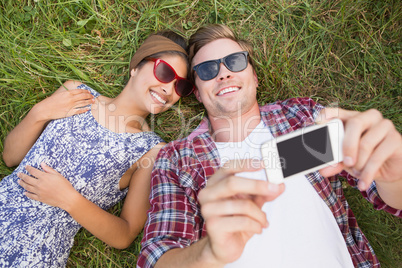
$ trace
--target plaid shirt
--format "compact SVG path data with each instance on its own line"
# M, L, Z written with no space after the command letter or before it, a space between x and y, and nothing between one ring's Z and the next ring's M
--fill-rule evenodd
M159 153L152 175L150 201L151 207L148 213L148 219L145 226L141 252L137 262L138 267L153 267L159 258L167 251L174 248L184 248L199 240L206 235L205 224L201 214L198 198L199 191L205 187L208 179L220 166L219 154L214 142L209 133L209 121L205 117L198 127L186 138L168 143ZM308 179L315 189L331 210L341 231L355 267L379 267L379 263L371 246L358 226L355 218L343 194L341 181L336 177L325 178L316 172L308 175ZM299 98L280 101L260 107L261 118L275 137L291 132L299 128L314 124L314 119L323 107L308 98ZM401 210L397 210L388 206L381 200L373 183L367 192L362 192L365 198L371 202L376 209L383 209L401 218ZM345 172L339 174L345 178L353 187L357 187L357 180Z

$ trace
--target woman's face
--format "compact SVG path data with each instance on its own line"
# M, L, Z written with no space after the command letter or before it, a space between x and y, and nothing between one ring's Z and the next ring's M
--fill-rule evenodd
M133 88L136 95L137 103L144 111L155 114L165 111L179 100L180 96L176 93L175 88L177 82L177 78L168 83L162 83L154 76L154 68L155 62L149 61L140 67L132 70L130 79L134 83ZM165 55L160 58L169 64L175 71L178 76L183 77L187 77L187 69L185 59L177 55Z

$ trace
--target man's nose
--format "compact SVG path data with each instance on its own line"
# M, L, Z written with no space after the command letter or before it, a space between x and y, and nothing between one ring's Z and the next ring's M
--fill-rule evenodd
M223 80L228 79L232 77L232 72L228 69L227 68L224 64L225 63L220 63L220 64L219 68L220 67L219 71L218 76L217 76L219 80Z

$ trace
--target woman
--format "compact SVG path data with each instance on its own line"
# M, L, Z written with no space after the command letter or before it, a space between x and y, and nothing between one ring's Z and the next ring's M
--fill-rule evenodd
M132 58L130 65L130 78L126 86L116 98L105 97L89 87L75 81L68 81L50 97L35 105L22 121L6 138L3 155L3 159L8 166L19 164L15 171L0 182L0 266L37 266L54 267L65 266L76 233L82 226L109 245L119 248L125 248L131 243L141 230L146 219L146 212L149 206L148 200L151 170L162 141L155 133L147 131L145 119L150 112L154 114L165 111L182 96L188 96L195 88L186 78L188 70L186 48L186 40L172 32L168 31L148 37ZM119 218L105 211L127 196Z

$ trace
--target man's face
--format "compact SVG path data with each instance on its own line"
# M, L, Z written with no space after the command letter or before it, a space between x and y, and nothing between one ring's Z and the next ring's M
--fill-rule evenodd
M254 105L258 105L256 97L256 89L258 85L258 80L252 67L249 63L247 68L239 72L233 72L227 69L223 63L220 63L220 67L218 75L213 79L206 81L201 80L195 73L195 82L198 90L195 93L198 100L203 103L208 112L208 115L218 117L226 116L230 117L239 116L249 111ZM218 39L206 45L199 50L194 57L192 63L192 67L200 63L210 60L220 59L230 54L244 50L235 42L229 39Z

